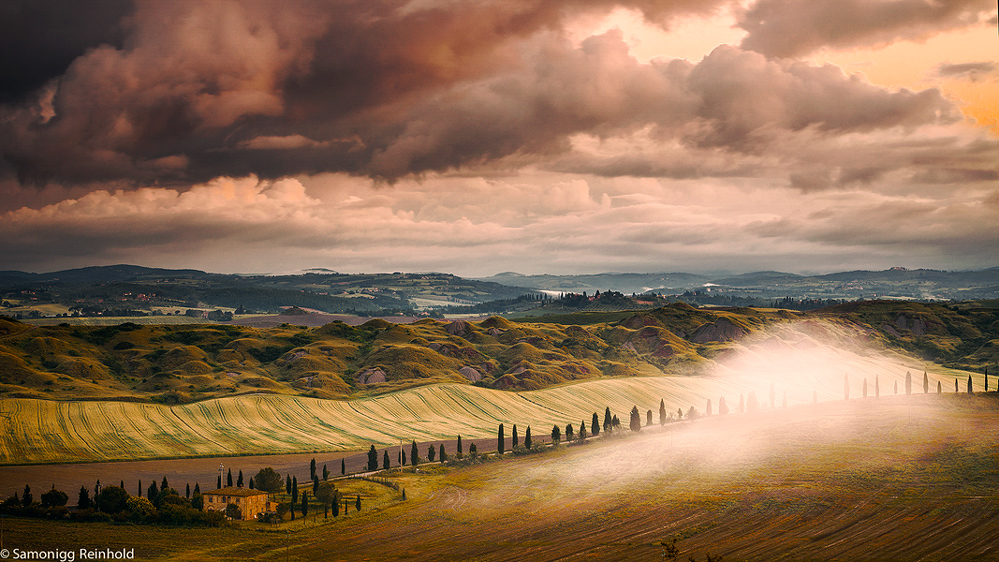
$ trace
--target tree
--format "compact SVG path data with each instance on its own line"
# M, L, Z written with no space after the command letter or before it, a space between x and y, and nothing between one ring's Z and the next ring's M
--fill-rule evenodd
M561 440L561 431L558 425L554 424L551 433L551 438L553 443L558 444Z
M518 425L514 424L512 430L512 448L515 449L519 444L519 440L517 426Z
M292 490L292 482L290 474L286 474L286 482L285 480L286 493L290 495Z
M359 494L356 497L355 507L357 511L361 511L361 498Z
M940 381L938 380L937 388L937 392L938 394L942 394L942 385Z
M415 440L412 442L410 459L413 466L417 466L420 460L419 457L417 444Z
M698 418L699 414L694 406L690 406L688 410L687 415L688 420L693 420Z
M328 469L326 464L324 464L323 467L323 479L324 481L329 479L329 476L330 472Z
M928 375L926 371L924 371L923 384L923 386L924 394L928 394L929 390L929 382Z
M217 478L217 489L221 489L222 487L222 479L221 472Z
M498 429L497 448L497 453L501 456L504 452L505 439L504 434L504 426L501 422Z
M612 419L612 428L617 431L620 427L620 421L617 415L614 415Z
M578 434L578 441L584 441L587 437L587 430L585 420L581 421L581 422Z
M328 517L328 513L331 505L336 504L338 505L342 497L342 495L333 483L328 481L325 481L318 486L315 495L316 499L324 506L324 519Z
M906 371L905 385L905 389L906 395L911 395L912 385L912 377L910 372Z
M43 508L54 507L61 507L66 505L68 501L68 495L62 491L56 490L53 483L52 489L40 495L41 503Z
M147 498L151 501L155 500L158 494L157 486L155 481L152 481L147 491Z
M301 511L303 518L307 516L308 510L308 499L307 492L303 492L301 496Z
M239 470L238 474L237 483L237 487L242 488L243 486L244 481L243 474L241 470Z
M33 497L31 493L29 485L25 485L21 501L24 507L29 507L33 502Z
M726 415L730 412L723 396L719 398L719 415Z
M442 443L439 448L439 455L440 463L444 463L447 459L447 455L444 444Z
M457 445L456 452L457 458L461 458L463 455L463 451L462 440L460 435L458 435L457 438Z
M345 459L342 458L341 461L341 474L344 475L345 475L346 471L345 463Z
M565 430L565 436L567 441L569 441L573 440L574 436L574 429L572 425L573 424L567 424Z
M595 436L599 435L600 431L600 422L598 414L595 411L592 416L591 423L591 435ZM525 445L529 448L529 446Z
M195 491L191 499L191 507L199 511L203 509L204 502L203 495L199 491Z
M312 458L310 462L310 480L315 480L317 475L316 468L316 459Z
M231 503L226 506L225 513L228 518L232 520L240 520L243 518L241 509L235 504Z
M959 385L958 380L959 379L955 378L954 385L954 390L955 394L959 392Z
M659 407L659 422L661 426L664 426L666 422L667 414L665 406L664 399L661 399Z
M101 511L110 514L115 514L124 510L129 496L125 490L117 486L107 486L102 488L98 501L99 506Z
M613 429L611 412L608 405L606 408L604 413L603 428L605 432L609 432Z
M390 468L390 460L387 449L385 450L383 454L382 465L383 470L386 470Z
M189 499L191 495L191 488L189 483L187 483L186 486L185 497ZM253 479L251 478L250 484L250 488L253 489L254 487Z
M196 494L201 494L200 485L197 481L195 485L194 492Z
M652 412L651 410L647 410L646 419L646 426L651 426L652 422Z
M367 467L368 471L373 471L377 470L378 458L376 450L374 445L371 446L368 452L368 463Z
M267 467L259 470L255 477L251 479L255 484L257 489L273 494L279 491L282 487L282 482L279 474L272 467Z
M143 492L142 484L141 480L142 479L138 480L137 492L136 496L141 497Z
M77 506L79 510L85 510L90 508L91 504L90 496L89 491L85 486L81 486L78 496L78 501Z
M476 457L477 455L477 447L475 443L474 442L470 444L469 449L469 453L472 457Z
M634 432L641 432L641 425L640 414L637 406L633 406L633 407L630 413L630 430Z
M436 450L435 446L433 444L429 445L427 453L428 457L427 457L429 462L434 462L436 458Z
M298 501L299 495L297 476L293 476L292 493L292 500L293 504ZM294 511L294 509L291 510Z
M227 478L227 486L232 488L233 484L233 476L232 478L231 467L228 471Z
M405 451L405 450L400 447L401 455L401 457L400 466L404 466L407 462L407 455Z
M705 415L707 416L711 416L713 412L711 399L707 399L706 406Z
M524 445L527 450L531 449L532 445L531 429L529 424L525 432L525 436ZM599 432L599 427L598 430Z
M168 482L166 476L164 476L160 485L160 490L166 489L170 487Z

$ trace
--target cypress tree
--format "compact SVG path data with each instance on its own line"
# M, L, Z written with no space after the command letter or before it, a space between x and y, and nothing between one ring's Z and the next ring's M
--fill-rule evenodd
M912 385L912 379L911 374L908 370L906 373L905 386L906 395L911 395Z
M724 397L723 396L719 398L719 415L728 415L729 411Z
M439 458L441 463L443 464L447 459L447 455L444 444L442 443L441 442L439 449Z
M307 493L303 492L301 496L301 507L302 517L306 517L308 512L308 508Z
M664 426L666 422L666 411L664 401L664 399L661 399L659 410L659 422L661 426ZM724 403L722 398L722 400L719 407L720 411Z
M573 424L567 424L565 430L565 436L567 441L569 441L573 440L574 434L574 429L572 425Z
M473 457L477 455L477 447L475 443L474 442L470 444L469 449L469 454L473 456Z
M355 506L357 511L361 511L361 498L359 494L356 497L356 501Z
M292 482L292 500L293 504L298 501L299 495L298 485L297 480L297 476L294 476Z
M436 450L435 446L431 444L428 448L427 454L428 456L428 461L430 462L434 462L436 458Z
M242 488L244 483L243 474L241 470L239 470L238 474L237 483L237 487Z
M551 438L553 443L559 443L561 439L561 431L558 425L554 424L551 433Z
M138 481L137 492L136 496L138 497L142 497L143 491L141 479L139 480Z
M227 478L227 486L232 488L233 484L233 476L232 478L231 467L228 471Z
M413 466L417 466L419 462L418 449L417 444L415 440L412 442L410 459Z
M600 426L598 413L594 412L592 416L591 423L591 435L595 436L599 435L600 431ZM525 445L526 446L529 448L529 446Z
M162 482L160 486L160 490L164 490L169 488L169 485L166 477L164 476L162 480Z
M587 437L587 432L585 420L584 419L581 423L578 434L578 439L583 442Z
M325 481L329 479L329 476L330 472L328 469L326 464L324 464L323 469L323 480Z
M313 496L315 497L316 493L318 490L319 484L319 480L318 475L317 473L316 478L314 478L312 482Z
M382 468L386 470L391 467L390 466L390 459L387 450L383 452L382 467Z
M954 389L955 394L958 393L959 393L959 385L957 377L956 379L955 377L954 386L955 391Z
M652 412L651 410L647 410L646 417L646 426L651 426L652 422Z
M404 449L401 449L401 462L400 466L404 466L407 462L407 455Z
M25 507L30 507L33 502L33 496L30 490L30 485L25 485L22 498L22 505Z
M937 388L937 392L938 394L942 394L942 385L940 381L938 380Z
M201 494L200 485L197 481L194 489L194 493L197 494Z
M613 429L611 412L608 405L605 410L603 424L603 428L605 432L609 432Z
M345 463L345 459L342 458L341 461L341 474L344 475L345 475L346 471Z
M123 480L120 480L120 485L119 487L123 490L125 490L125 486ZM54 490L54 486L53 484L53 488Z
M516 449L519 444L519 440L517 426L518 425L514 424L512 430L512 449Z
M189 482L188 484L187 482L186 487L185 497L189 499L191 495L191 488ZM251 484L250 488L253 489L252 481L252 477L251 479Z
M291 476L288 474L286 474L286 493L290 495L292 491L292 485Z
M504 426L501 422L498 429L497 448L497 453L501 455L504 453L505 438L504 435Z
M78 496L78 509L83 510L88 509L91 503L90 499L89 490L85 486L81 486Z
M217 489L221 489L222 487L222 478L221 473L217 478Z
M317 475L316 468L316 459L312 458L310 462L310 480L315 480Z
M924 371L923 386L924 394L928 394L929 390L929 382L928 375L926 371Z
M640 414L637 408L638 407L634 405L630 413L630 430L634 432L641 432L641 425Z
M368 471L373 471L377 470L378 462L377 453L374 445L371 445L368 454Z
M456 453L459 459L460 458L461 458L463 454L463 449L461 436L459 434L457 437L457 446Z
M526 428L525 436L524 445L526 449L531 449L532 445L531 430L530 425ZM593 415L596 416L596 414Z
M253 490L255 489L255 485L253 477L250 477L249 482L249 489Z

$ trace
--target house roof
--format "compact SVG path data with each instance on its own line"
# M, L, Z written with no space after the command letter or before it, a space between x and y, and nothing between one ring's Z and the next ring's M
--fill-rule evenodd
M259 490L245 488L231 487L226 487L215 490L205 492L201 495L219 495L240 496L245 497L261 495L267 495L266 492Z

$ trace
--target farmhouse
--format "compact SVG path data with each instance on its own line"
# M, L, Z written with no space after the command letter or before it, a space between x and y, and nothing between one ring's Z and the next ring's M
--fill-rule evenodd
M225 512L229 505L234 505L239 508L241 520L253 520L263 513L270 510L270 505L268 494L264 491L242 488L227 487L203 493L203 511L220 511Z

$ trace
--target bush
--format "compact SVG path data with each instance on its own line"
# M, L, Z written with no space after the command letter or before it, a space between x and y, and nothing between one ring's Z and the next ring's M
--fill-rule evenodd
M58 507L65 506L68 501L68 495L61 491L57 490L53 487L51 490L41 495L41 500L42 506L46 508L51 507Z
M129 499L129 494L124 490L117 486L107 486L102 489L98 500L98 504L101 511L110 514L114 514L119 513L125 509L127 500Z
M126 503L126 509L129 513L130 520L137 522L144 522L152 520L156 515L156 509L152 503L147 499L140 496L135 496L128 499Z

